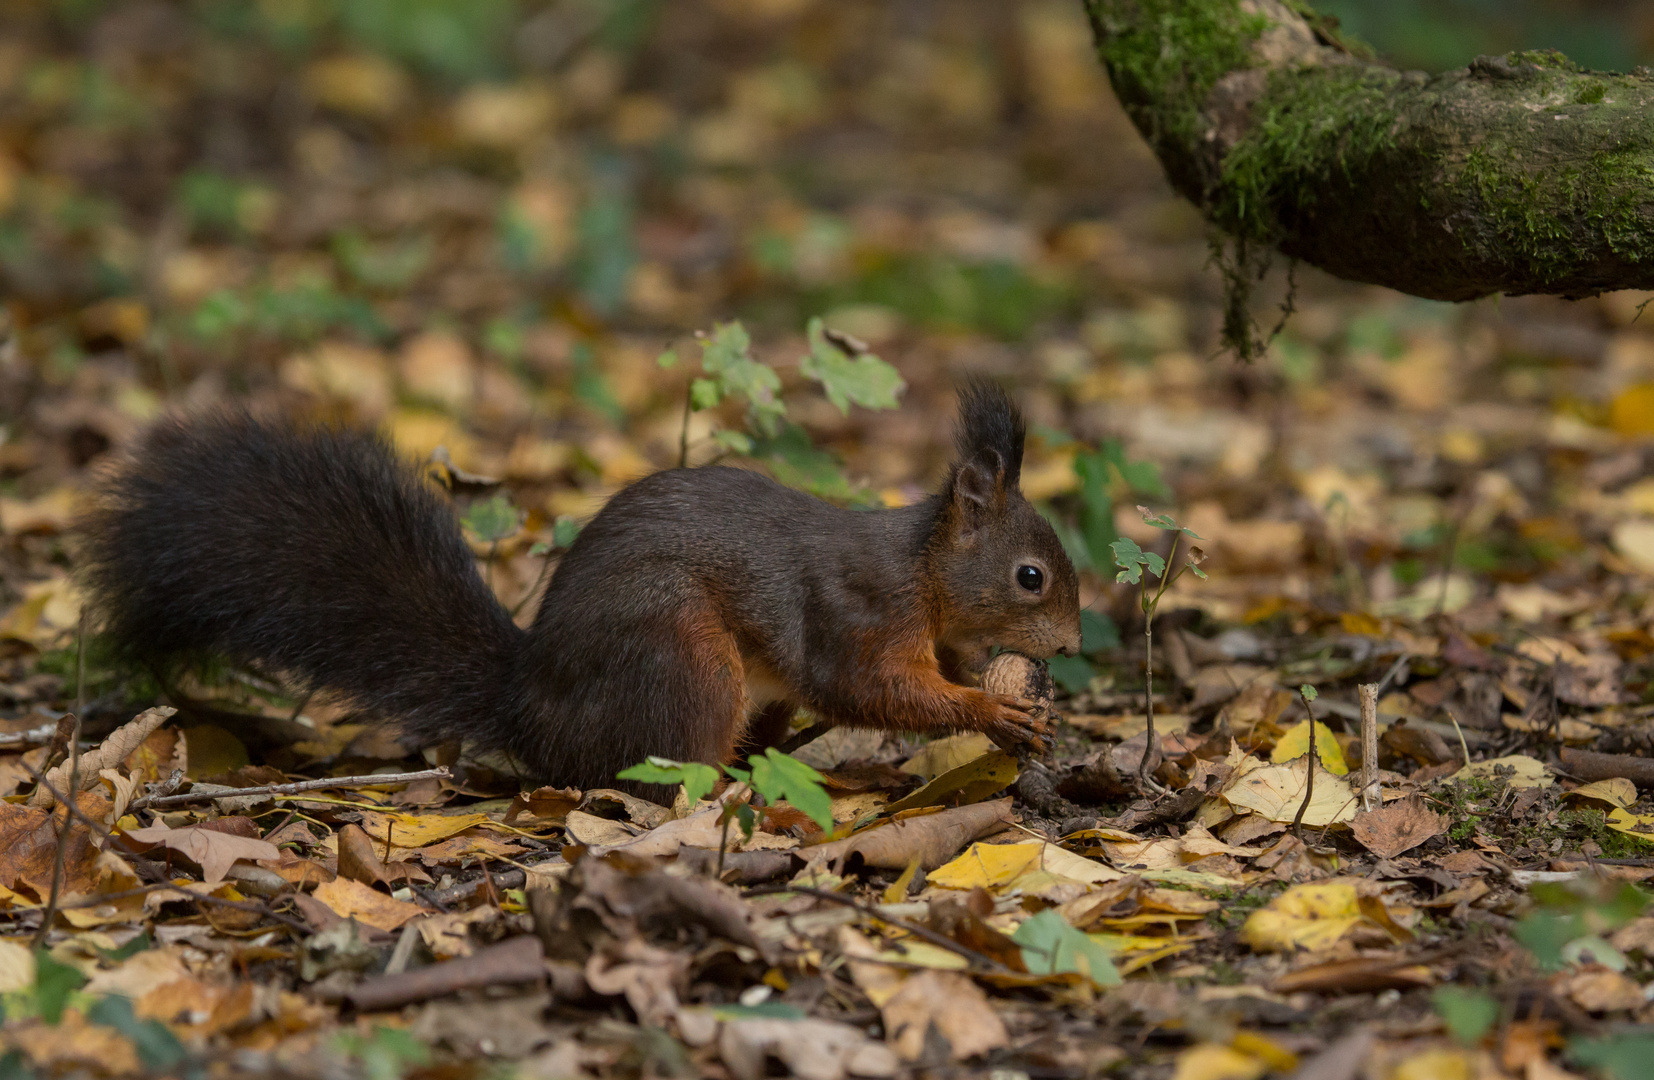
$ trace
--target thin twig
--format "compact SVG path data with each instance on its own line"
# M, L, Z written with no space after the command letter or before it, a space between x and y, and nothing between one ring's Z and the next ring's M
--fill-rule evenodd
M686 387L685 405L680 434L680 453L678 463L678 468L686 468L688 463L690 422L693 410L693 379Z
M69 835L74 816L70 809L74 802L72 794L65 802L65 818L59 833L54 855L53 870L48 898L42 920L33 942L33 948L38 949L42 947L54 921L63 880ZM79 747L82 725L80 714L76 712L70 742L70 769L67 786L70 793L78 792L79 781Z
M1317 739L1315 716L1303 687L1299 687L1299 695L1308 716L1309 729L1308 752L1308 769L1306 777L1306 788L1303 800L1294 818L1293 827L1294 836L1303 843L1302 821L1312 798L1314 773L1317 761Z
M1362 748L1361 793L1363 809L1370 811L1382 805L1382 794L1378 779L1377 684L1362 684L1358 686Z
M146 797L135 801L128 807L129 811L164 808L227 798L239 798L265 795L288 796L310 791L343 788L373 787L407 783L427 779L445 779L451 776L450 770L444 766L415 772L363 775L322 779L209 792L192 792L173 795Z

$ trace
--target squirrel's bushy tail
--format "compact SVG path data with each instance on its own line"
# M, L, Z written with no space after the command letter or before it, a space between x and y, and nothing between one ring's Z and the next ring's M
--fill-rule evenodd
M219 657L260 666L314 688L334 688L368 711L399 719L404 733L421 744L466 737L487 745L506 729L515 657L525 636L485 586L449 507L384 441L368 433L323 427L295 430L231 413L164 421L155 426L132 456L104 479L79 527L83 572L94 606L117 649L162 671L182 658Z

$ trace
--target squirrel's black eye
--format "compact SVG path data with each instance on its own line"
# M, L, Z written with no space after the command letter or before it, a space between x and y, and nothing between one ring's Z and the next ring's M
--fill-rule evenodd
M1021 565L1016 572L1016 581L1025 590L1037 593L1042 589L1044 581L1044 574L1039 568L1031 565Z

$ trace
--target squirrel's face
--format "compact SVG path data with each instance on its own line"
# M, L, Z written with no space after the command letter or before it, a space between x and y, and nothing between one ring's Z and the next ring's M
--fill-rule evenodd
M991 456L958 465L943 496L946 501L931 554L944 590L941 641L975 670L985 665L994 646L1038 658L1079 653L1081 640L1078 576L1051 526L1022 495L1004 468Z

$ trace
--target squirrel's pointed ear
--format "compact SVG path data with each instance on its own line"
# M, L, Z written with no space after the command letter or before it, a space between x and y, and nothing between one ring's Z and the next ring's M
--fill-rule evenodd
M952 476L949 493L961 530L967 531L978 527L989 518L1003 511L1007 495L1007 475L1006 468L996 452L988 450L970 460L959 463Z

